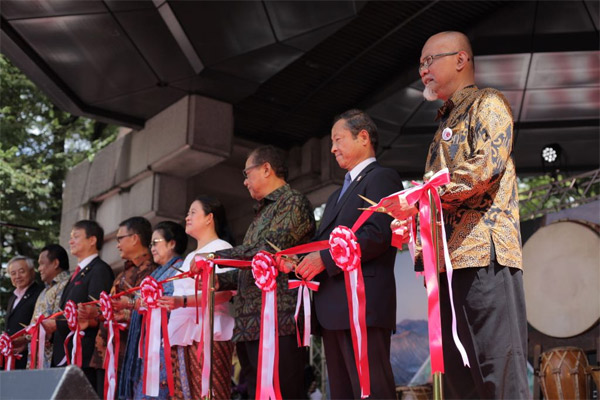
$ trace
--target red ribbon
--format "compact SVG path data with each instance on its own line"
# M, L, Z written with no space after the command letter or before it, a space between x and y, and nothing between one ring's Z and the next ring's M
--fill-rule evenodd
M11 336L10 337L5 331L0 337L0 366L5 360L5 370L8 371L14 370L15 366L15 358L22 358L18 355L13 355L13 348Z
M68 365L73 364L81 368L82 366L82 351L81 338L86 334L79 329L77 306L71 299L66 304L63 313L71 332L67 336L64 342L65 357L59 365L61 365L66 361ZM69 357L68 346L68 342L72 337L72 348L71 357Z
M113 400L115 396L118 372L118 363L120 343L120 337L119 330L125 330L126 324L122 323L117 323L115 319L113 308L110 296L103 290L100 295L99 303L101 312L105 321L104 324L107 329L107 340L104 364L105 374L104 391L106 400Z
M331 233L329 241L331 257L338 267L344 271L346 291L349 311L349 319L356 366L358 373L362 399L370 396L370 377L368 357L366 317L366 302L364 282L361 265L361 252L359 244L353 230L343 226L338 226Z
M308 281L303 279L301 280L288 280L288 288L291 289L299 288L296 307L294 316L296 327L298 346L303 347L301 346L310 347L311 323L310 290L314 291L318 291L320 283L315 281ZM299 310L303 304L304 316L304 329L303 336L301 339L300 330L298 326Z
M158 396L160 387L160 352L161 338L160 331L162 326L162 334L164 346L164 352L167 375L167 381L170 395L173 396L174 390L174 383L172 371L171 354L171 347L169 342L167 322L167 313L166 309L159 307L157 301L163 295L162 284L158 282L152 276L148 276L141 282L140 291L141 297L147 308L139 310L143 314L142 329L139 345L139 355L143 354L144 367L143 386L144 394L150 396Z
M436 223L440 223L442 228L442 246L445 260L452 316L452 334L454 342L461 356L465 366L469 366L467 354L458 336L457 330L452 288L452 266L447 245L441 200L436 188L450 182L450 177L448 169L443 169L434 174L427 182L386 197L381 201L403 195L409 205L419 204L420 231L422 242L424 269L428 299L428 320L429 342L431 361L431 374L438 372L444 373L444 367L439 296L438 273L437 269L438 251L433 242L433 230L438 228L431 226L431 213L430 194L439 213L433 217ZM411 219L410 224L411 242L408 244L414 246L414 238L416 234L416 223ZM401 245L401 240L396 237L395 243ZM377 204L373 208L381 206Z
M281 399L278 365L278 329L277 306L277 279L278 272L275 261L272 255L264 251L260 251L252 258L252 271L257 287L262 290L262 300L261 323L256 391L255 396L258 399Z
M214 268L214 263L199 255L195 255L196 271L201 277L202 286L200 304L202 318L200 342L198 348L197 357L199 362L202 366L201 375L201 396L205 397L209 396L210 382L210 373L212 363L211 356L212 335L210 322L209 297L211 293L210 282L210 275ZM198 304L196 301L196 308L198 311Z
M45 315L41 314L38 318L35 323L31 324L27 329L27 333L31 336L31 358L30 369L43 369L44 365L44 355L45 343L46 331L42 326L40 330L41 323L45 320Z

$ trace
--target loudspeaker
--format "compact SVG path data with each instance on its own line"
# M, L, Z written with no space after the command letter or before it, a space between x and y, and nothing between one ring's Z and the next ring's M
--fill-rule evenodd
M4 371L0 372L0 399L9 399L13 400L22 399L54 399L67 400L71 399L90 400L97 400L98 396L81 369L72 365L65 368L53 368L37 370L26 370Z

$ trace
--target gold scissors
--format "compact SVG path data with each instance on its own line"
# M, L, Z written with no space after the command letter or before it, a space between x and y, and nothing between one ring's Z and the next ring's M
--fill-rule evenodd
M296 267L298 262L302 260L302 258L294 259L296 258L286 255L282 255L280 256L290 261L293 265L293 270L297 278L301 280L303 279L296 271ZM282 250L277 246L273 243L268 240L265 241L277 252L281 252Z
M372 211L381 213L385 213L393 218L395 217L389 212L388 212L386 208L382 207L378 207L374 209L370 208L358 208L358 210L367 211ZM379 204L359 194L358 195L359 197L368 203L372 206Z

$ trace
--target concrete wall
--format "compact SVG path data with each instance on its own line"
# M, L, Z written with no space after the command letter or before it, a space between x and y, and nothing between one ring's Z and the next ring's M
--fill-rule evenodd
M147 217L153 225L166 218L182 223L190 203L195 196L203 193L212 195L220 199L226 207L229 222L239 244L254 215L253 208L254 203L243 184L242 170L248 153L259 144L234 138L233 110L231 105L198 96L187 96L148 121L144 129L121 134L118 139L96 154L93 160L80 163L66 175L61 226L61 244L67 245L71 227L78 219L96 219L105 228L105 245L101 256L117 270L122 266L116 247L116 232L121 221L135 215ZM343 183L344 172L338 166L330 152L330 140L327 136L321 139L314 138L288 151L290 174L289 180L292 187L306 193L314 207L321 205L333 191Z
M102 257L113 265L121 264L113 242L119 222L131 216L138 215L148 218L153 224L165 219L184 220L186 208L186 182L187 178L227 160L231 154L233 143L233 110L230 104L197 96L187 96L148 121L144 129L122 135L115 141L97 153L92 161L84 161L71 170L66 176L61 227L61 244L67 244L71 227L79 219L89 218L98 220L105 229L105 247Z

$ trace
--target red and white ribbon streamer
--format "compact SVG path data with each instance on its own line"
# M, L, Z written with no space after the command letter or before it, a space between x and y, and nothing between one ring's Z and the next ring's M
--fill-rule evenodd
M159 395L160 385L160 359L161 337L161 326L163 335L165 363L167 374L167 379L170 395L173 396L174 388L171 359L171 350L168 336L167 317L167 313L166 309L159 307L157 301L163 295L162 285L151 276L147 276L141 283L140 291L141 297L147 307L139 310L143 313L142 330L139 346L139 355L143 355L144 368L143 385L143 391L145 395L155 397Z
M294 317L296 324L297 339L299 348L303 346L308 347L310 346L311 325L311 315L310 290L314 291L318 291L320 283L315 281L297 280L288 280L288 288L291 289L299 288L296 307ZM301 339L298 323L299 313L301 305L303 305L304 317L304 329L302 338Z
M13 349L12 340L10 336L5 332L0 335L0 356L5 363L5 370L8 371L14 370L15 364L15 356L13 353Z
M370 396L370 377L368 355L366 317L366 302L364 282L361 265L361 249L353 230L343 226L338 226L331 232L329 241L331 257L338 267L344 271L352 340L354 349L355 362L358 373L362 399Z
M122 323L117 323L115 319L112 303L110 296L104 291L102 291L99 300L100 310L105 321L104 324L107 329L107 340L104 364L105 373L104 392L106 400L114 400L118 374L118 363L120 343L120 335L118 331L125 329L126 324Z
M428 310L429 342L431 358L431 373L444 372L440 309L439 302L438 272L437 268L438 250L433 242L433 230L437 228L431 226L431 212L432 208L429 196L431 195L439 214L434 216L436 223L440 223L442 228L442 241L452 318L452 334L454 343L461 356L465 366L470 366L466 352L458 336L452 286L453 267L450 259L443 220L443 213L441 201L437 188L450 182L450 177L448 169L443 169L434 174L427 182L386 197L381 201L403 195L410 206L419 203L419 215L425 278L428 298ZM414 245L414 239L416 235L416 223L410 220L410 239L409 248Z
M79 329L77 306L72 300L67 301L67 302L63 313L68 325L70 332L65 339L64 346L66 363L75 365L81 368L82 366L82 349L81 338L86 334ZM71 357L69 357L68 346L68 342L72 337L72 346ZM64 358L59 365L64 364L65 360Z
M36 321L27 328L27 332L31 337L31 341L30 345L31 351L31 358L30 369L43 369L44 367L45 342L46 338L46 331L41 325L45 318L45 314L41 314Z
M264 251L261 251L252 258L252 271L257 287L262 290L262 301L261 324L259 348L258 369L257 383L255 397L262 400L267 399L282 399L280 390L278 364L278 330L277 307L277 279L278 272L275 261L272 255Z
M210 288L210 275L214 268L214 263L200 255L196 255L195 258L196 267L195 272L199 273L202 283L200 305L202 317L200 343L199 343L197 356L199 362L202 367L201 374L201 395L205 397L209 396L210 387L211 385L210 378L210 374L212 362L211 357L212 336L210 320L209 297L211 293ZM195 306L198 307L198 302Z

